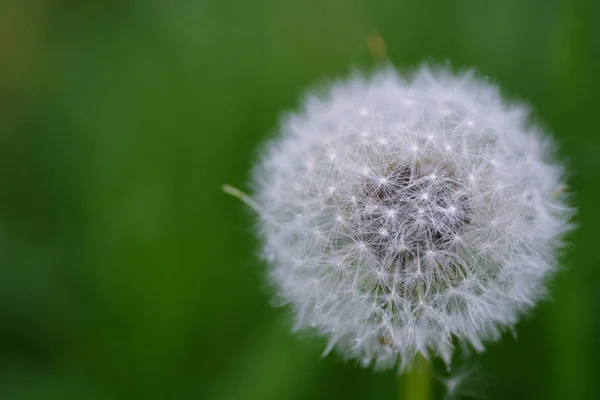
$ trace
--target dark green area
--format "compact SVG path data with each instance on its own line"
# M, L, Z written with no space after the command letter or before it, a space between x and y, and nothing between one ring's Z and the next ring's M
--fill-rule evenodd
M377 373L344 363L335 355L320 359L324 342L290 333L287 312L271 307L252 231L252 216L240 202L221 193L220 187L225 181L243 188L259 145L275 129L280 113L294 106L303 88L357 68L373 67L364 36L374 28L383 33L392 62L401 68L414 68L420 61L449 62L456 68L472 66L499 83L508 96L528 101L539 118L557 138L573 172L569 184L579 210L577 230L551 287L551 296L517 326L518 339L507 335L476 360L482 375L477 380L490 399L600 399L600 253L597 246L600 221L600 3L593 0L412 1L322 0L211 0L149 1L1 0L0 5L0 399L392 399L397 389L393 372Z

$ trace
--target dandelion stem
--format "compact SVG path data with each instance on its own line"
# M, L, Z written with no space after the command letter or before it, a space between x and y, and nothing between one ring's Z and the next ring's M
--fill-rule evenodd
M431 397L431 374L429 361L420 354L416 356L413 367L410 372L407 373L401 377L400 381L398 396L398 400L429 400Z

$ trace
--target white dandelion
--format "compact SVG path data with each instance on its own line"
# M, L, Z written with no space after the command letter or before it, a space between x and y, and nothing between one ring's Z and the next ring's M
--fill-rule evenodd
M557 253L573 212L562 195L564 168L554 162L552 141L528 120L528 108L503 101L497 88L469 73L457 75L445 70L422 68L409 79L404 79L388 66L368 77L356 75L332 84L323 91L308 94L299 110L285 116L277 136L267 145L253 174L254 199L245 198L260 214L258 224L271 281L281 302L292 307L296 329L315 329L328 339L327 353L335 347L344 357L378 369L410 367L415 355L439 355L449 364L455 343L468 343L480 352L485 342L496 339L544 294L544 284L557 265Z

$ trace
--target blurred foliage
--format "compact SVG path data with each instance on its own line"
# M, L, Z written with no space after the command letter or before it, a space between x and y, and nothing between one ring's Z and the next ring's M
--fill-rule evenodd
M457 69L472 66L499 83L508 96L528 100L540 120L555 134L573 171L570 183L580 226L564 256L564 268L552 281L552 296L517 326L518 341L507 335L478 359L490 399L600 399L600 383L595 375L600 366L600 254L595 251L600 199L600 75L600 2L592 0L414 1L374 0L208 0L151 1L0 0L0 399L67 399L166 398L214 399L395 398L395 373L374 373L332 356L320 359L323 341L290 334L288 313L271 307L252 232L252 217L239 202L219 192L222 182L243 186L260 144L276 126L280 112L293 107L305 86L357 69L373 68L364 37L376 28L386 40L391 60L401 68L412 68L422 61L449 62Z

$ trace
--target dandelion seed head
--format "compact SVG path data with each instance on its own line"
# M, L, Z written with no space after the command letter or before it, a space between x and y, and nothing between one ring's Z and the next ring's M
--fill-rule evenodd
M438 355L450 363L455 338L482 351L484 342L496 339L544 294L544 283L556 266L556 254L570 225L571 209L555 190L563 184L564 168L555 162L551 140L528 121L527 107L503 101L496 87L469 74L457 75L447 71L423 68L406 80L390 68L366 77L356 75L331 84L324 93L308 94L299 110L286 116L279 128L278 136L267 144L253 175L254 199L261 207L259 230L272 283L281 302L290 306L298 329L313 328L328 339L327 351L335 348L347 358L359 360L363 366L408 368L416 354Z

